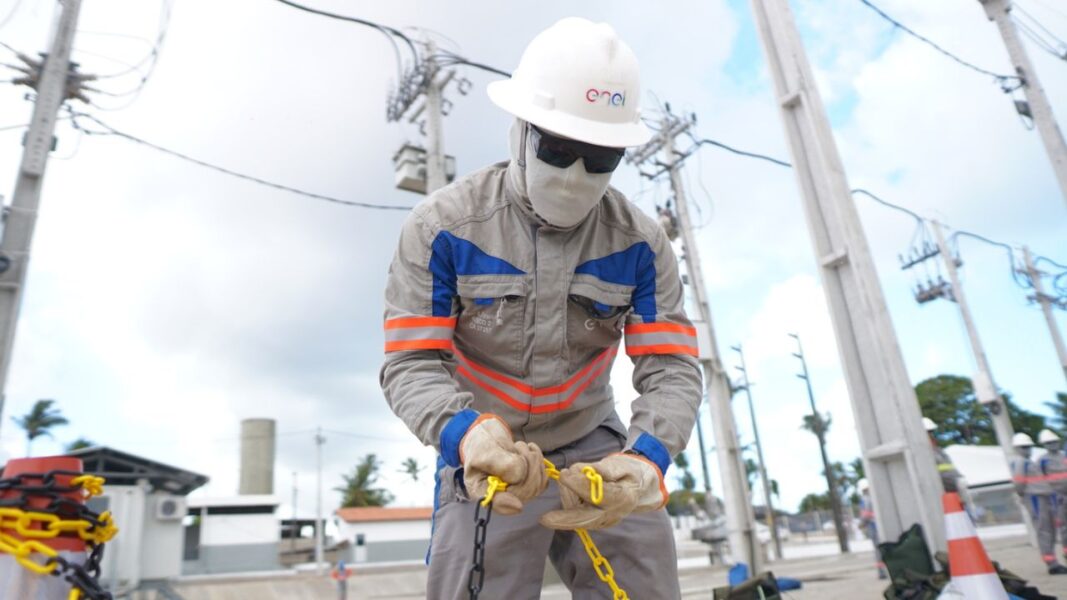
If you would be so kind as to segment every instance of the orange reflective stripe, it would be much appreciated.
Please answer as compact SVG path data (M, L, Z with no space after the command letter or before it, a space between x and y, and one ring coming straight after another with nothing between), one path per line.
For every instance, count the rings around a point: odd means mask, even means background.
M684 354L694 356L698 356L698 350L696 346L692 346L676 344L653 344L655 345L635 346L627 346L626 352L630 356L636 356L654 354Z
M611 359L617 354L617 348L613 347L598 356L565 384L535 391L531 387L482 367L460 355L464 365L457 365L457 372L485 391L517 410L534 414L540 414L562 410L569 407L585 389L603 373L612 363ZM598 363L603 363L589 377L573 390L565 400L551 404L537 405L517 399L501 389L475 376L465 365L489 378L512 385L517 384L528 390L533 390L536 394L526 393L529 398L546 395L543 391L557 389L564 391L586 374Z
M387 341L385 344L385 352L407 351L414 350L451 350L453 347L451 340L443 339L426 339L422 340Z
M606 350L596 357L572 377L563 383L545 388L535 388L525 383L502 374L474 362L458 352L456 353L463 363L472 369L488 378L509 386L528 395L539 397L558 394L567 390L585 375L600 361L617 350L613 347Z
M952 577L996 573L980 541L976 536L968 538L948 541L948 550L950 558L949 572Z
M647 323L643 324L635 324L627 325L624 329L625 334L630 335L634 335L650 333L679 333L691 336L696 337L696 332L695 327L672 323Z
M441 317L404 317L400 318L386 320L384 326L385 330L404 328L431 327L447 327L454 328L457 322L457 318Z
M457 365L457 372L464 376L473 383L499 399L515 409L524 412L529 410L530 405L520 402L497 388L483 381L476 377L461 365Z

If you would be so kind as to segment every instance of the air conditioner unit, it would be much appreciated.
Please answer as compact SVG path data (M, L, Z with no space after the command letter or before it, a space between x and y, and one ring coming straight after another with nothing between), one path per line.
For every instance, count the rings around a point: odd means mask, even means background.
M155 505L155 519L162 521L169 521L180 520L184 518L187 512L187 506L185 498L180 496L166 496L157 499Z

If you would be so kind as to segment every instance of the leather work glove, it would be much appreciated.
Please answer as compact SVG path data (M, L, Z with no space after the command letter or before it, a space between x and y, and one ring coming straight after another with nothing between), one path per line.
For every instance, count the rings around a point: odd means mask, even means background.
M480 501L487 493L489 475L495 475L508 484L506 491L498 491L492 501L493 509L501 514L514 515L522 511L523 503L541 494L547 488L548 478L544 466L542 452L536 444L514 441L509 427L499 416L483 413L468 429L459 446L459 454L464 467L464 481L469 497L475 501Z
M578 463L560 471L559 479L562 509L548 512L539 519L543 526L553 529L572 530L580 528L591 529L601 529L613 526L630 514L656 510L667 504L668 496L660 470L655 464L641 456L633 454L613 454L596 463ZM599 507L592 502L590 480L582 471L585 466L592 466L603 478L603 497Z

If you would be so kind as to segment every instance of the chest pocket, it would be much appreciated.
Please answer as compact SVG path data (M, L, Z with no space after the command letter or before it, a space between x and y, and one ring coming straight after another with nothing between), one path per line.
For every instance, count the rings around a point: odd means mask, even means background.
M579 275L570 285L568 297L567 342L569 353L569 365L572 371L579 368L605 349L617 343L620 339L627 314L632 310L631 297L635 287L608 283Z
M525 315L528 291L526 280L520 276L509 276L505 279L495 275L493 280L474 277L457 281L457 291L461 307L455 334L460 343L460 350L478 363L514 376L522 376L522 356L525 346Z

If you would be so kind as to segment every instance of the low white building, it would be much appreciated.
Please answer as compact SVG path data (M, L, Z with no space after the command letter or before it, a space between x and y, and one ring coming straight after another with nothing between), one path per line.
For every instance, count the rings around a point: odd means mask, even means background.
M356 563L388 562L424 560L430 544L432 507L405 508L401 507L360 507L356 508L341 508L336 511L338 533L341 540L347 541L353 549L352 560Z
M205 476L107 447L89 447L68 453L83 461L83 472L106 478L102 495L90 499L87 503L92 510L99 512L110 511L118 528L117 536L105 545L100 580L116 596L140 589L163 589L168 580L182 574L183 518L186 513L186 495L208 482Z
M966 480L976 511L976 521L980 524L990 524L1012 522L1020 522L1022 518L1016 499L1010 471L1001 448L997 446L954 445L944 448L956 468ZM1037 460L1045 452L1041 449L1035 447L1033 460Z
M279 502L275 495L237 495L239 496L189 498L185 532L185 551L182 574L228 573L279 569L280 524L276 513Z

